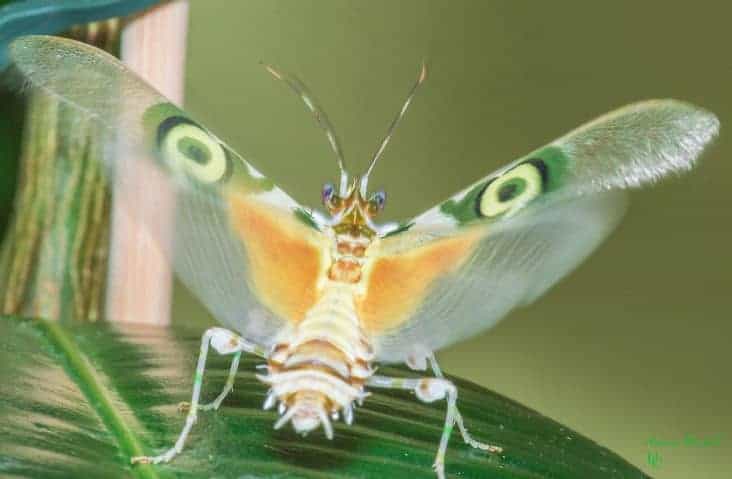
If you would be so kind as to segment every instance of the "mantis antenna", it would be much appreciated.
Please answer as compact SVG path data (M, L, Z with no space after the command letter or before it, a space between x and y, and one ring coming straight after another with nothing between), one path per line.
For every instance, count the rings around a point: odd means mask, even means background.
M369 176L377 161L380 157L391 138L398 124L405 114L418 88L426 78L427 72L426 64L423 62L418 78L414 85L410 91L407 98L399 112L392 122L385 136L375 154L366 172L361 179L360 189L362 195L366 195L367 187Z
M268 72L273 75L276 79L284 81L302 100L313 115L317 123L325 132L331 148L335 154L340 172L340 190L341 194L345 194L348 186L348 174L345 168L344 158L341 147L332 125L324 112L315 101L313 96L308 90L306 86L296 77L282 73L269 64L263 64Z

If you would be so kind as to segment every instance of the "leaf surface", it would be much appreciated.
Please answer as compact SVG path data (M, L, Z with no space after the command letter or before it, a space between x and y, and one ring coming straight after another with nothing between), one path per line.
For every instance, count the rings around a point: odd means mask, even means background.
M159 453L173 443L185 419L176 404L189 399L200 331L143 327L86 325L70 328L44 321L0 318L0 476L48 478L84 477L127 478L365 478L386 477L433 478L432 465L444 418L444 402L420 404L411 393L375 391L356 412L353 426L336 423L334 441L328 441L319 431L304 438L287 429L273 431L276 412L261 410L267 388L254 377L257 360L243 357L235 388L218 412L202 412L183 453L170 464L130 466L129 459L133 455ZM505 448L500 456L469 448L454 432L447 455L446 468L448 477L485 478L644 478L649 477L615 454L555 422L508 399L465 381L456 380L460 392L459 405L472 434ZM209 361L203 389L204 400L212 400L224 385L229 359L212 354ZM380 374L415 375L401 368L381 368Z

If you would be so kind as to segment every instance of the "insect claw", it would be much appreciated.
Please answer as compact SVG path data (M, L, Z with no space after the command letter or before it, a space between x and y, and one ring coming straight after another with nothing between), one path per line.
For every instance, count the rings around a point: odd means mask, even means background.
M284 402L280 402L278 408L278 412L280 415L284 414L287 410L287 408Z
M151 458L147 456L135 456L130 459L131 464L148 464L152 463Z
M333 440L333 428L331 423L326 413L323 409L318 410L318 414L326 436L329 440Z
M275 405L277 398L273 391L271 390L270 390L263 404L263 410L268 410L272 408Z
M265 375L257 374L254 376L259 380L266 384L270 384L271 382L270 376L269 375Z
M368 392L364 392L357 398L358 406L362 406L365 399L366 398L372 394L373 393Z
M275 430L279 429L291 419L294 414L296 410L296 408L292 408L289 410L281 417L278 420L274 425Z
M351 405L350 404L343 409L344 421L346 424L351 425L353 422L353 409Z

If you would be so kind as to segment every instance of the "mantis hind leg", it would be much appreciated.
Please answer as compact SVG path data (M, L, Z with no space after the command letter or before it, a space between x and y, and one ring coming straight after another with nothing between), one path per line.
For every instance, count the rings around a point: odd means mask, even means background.
M471 436L466 428L461 414L456 405L456 424L457 424L464 442L474 448L488 451L494 453L499 453L503 451L502 447L478 441ZM444 376L440 368L434 355L431 351L427 356L427 359L434 374L437 378L444 379Z
M195 373L192 396L185 423L173 447L162 454L157 456L140 456L131 458L132 463L158 464L168 462L181 452L193 426L196 422L198 410L204 408L217 408L231 389L242 352L246 352L261 356L265 355L264 349L250 342L230 331L222 328L209 328L201 338L201 345ZM204 372L210 345L220 354L234 354L227 382L222 392L213 402L202 407L199 404Z
M453 428L456 422L457 409L456 405L457 397L457 389L451 381L439 378L431 378L409 379L380 376L372 376L367 382L367 386L389 389L413 390L420 401L428 403L443 399L447 399L447 408L444 426L433 467L439 479L445 479L445 472L444 461L449 439Z
M465 427L457 406L457 388L452 382L444 378L435 361L433 368L437 377L431 378L408 379L379 376L372 376L367 382L367 386L388 389L412 390L420 401L428 403L443 399L447 400L447 408L444 425L433 467L439 479L445 479L445 471L444 462L448 444L453 428L457 424L463 438L466 443L473 447L497 453L502 452L502 448L494 445L482 443L472 438Z
M229 371L226 382L222 391L214 400L206 404L199 404L197 408L201 411L218 410L222 402L233 389L233 387L241 357L241 351L234 354ZM191 403L187 402L181 402L178 409L182 412L188 412L191 407Z

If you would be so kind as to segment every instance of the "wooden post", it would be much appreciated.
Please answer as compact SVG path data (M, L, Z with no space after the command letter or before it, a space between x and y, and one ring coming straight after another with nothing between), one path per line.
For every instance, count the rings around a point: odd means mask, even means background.
M169 323L172 280L170 257L175 202L174 193L168 184L139 166L142 162L134 162L135 169L126 168L122 158L117 174L125 176L125 181L115 182L113 198L109 277L108 275L106 317L111 321L164 325ZM184 74L188 9L187 0L176 0L151 9L127 24L122 33L120 57L128 66L172 101L180 105L183 100Z

